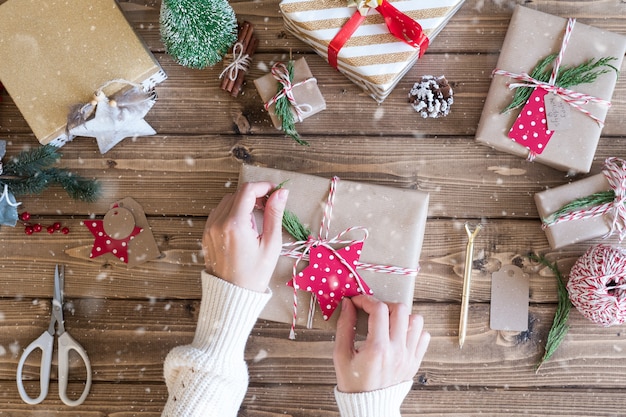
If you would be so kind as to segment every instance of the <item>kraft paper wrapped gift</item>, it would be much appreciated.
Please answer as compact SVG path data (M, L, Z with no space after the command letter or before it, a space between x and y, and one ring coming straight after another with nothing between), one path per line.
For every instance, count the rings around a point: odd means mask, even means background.
M96 90L110 80L121 79L143 85L147 90L167 77L156 60L136 35L114 0L87 1L83 0L8 0L0 6L0 79L40 143L61 145L68 140L65 131L68 114L71 106L81 103L88 103ZM126 85L115 84L105 91L109 95L118 91Z
M501 51L496 68L514 73L530 73L539 61L549 55L559 52L567 23L567 19L532 10L518 5L513 14ZM593 119L571 107L571 122L569 128L555 131L542 153L535 156L535 161L563 171L574 173L589 173L602 128ZM483 110L476 135L477 141L502 151L525 158L530 154L527 148L509 138L508 134L520 111L516 109L506 113L501 112L511 101L515 91L508 88L508 84L519 82L514 79L503 75L494 75ZM605 57L616 57L609 63L620 70L626 49L626 37L586 25L576 21L561 66L576 66L587 60ZM572 90L610 101L617 81L617 75L614 70L602 75L593 83L581 84L569 87ZM603 121L609 107L594 103L589 103L584 108Z
M338 70L363 89L379 103L383 101L424 52L409 45L390 34L382 16L376 11L370 10L365 20L340 50L338 56ZM287 30L296 37L309 45L322 57L328 60L328 46L335 36L354 13L358 13L356 7L347 7L348 0L323 0L312 2L308 0L281 0L280 7ZM463 3L463 0L445 0L428 2L420 0L396 1L389 1L396 8L419 23L431 43Z
M626 182L626 162L617 158L608 158L605 162L603 172L580 180L535 194L534 198L540 216L544 224L545 233L551 248L556 249L575 243L602 237L607 237L612 233L619 235L619 229L612 230L613 221L616 217L615 204L623 205L619 198L615 198L615 194L621 195L624 191L622 187ZM606 198L584 207L580 207L576 212L569 211L555 222L553 218L555 212L575 200L589 197L597 193L611 192L613 200L609 202ZM618 214L619 224L623 224ZM591 212L598 215L590 217Z
M325 101L317 85L317 81L313 76L307 63L303 57L293 62L293 77L292 84L295 85L292 90L292 93L297 105L302 106L306 106L306 110L302 114L302 119L305 119L325 109L326 105ZM280 84L271 72L253 81L258 92L264 103L268 103L277 93ZM281 129L281 122L275 112L275 103L268 107L268 113L274 125L277 129ZM292 106L292 111L295 117L295 111Z
M330 225L329 238L350 227L364 226L369 234L363 245L360 261L380 265L414 269L418 268L428 209L429 194L424 192L340 180L337 185ZM239 183L259 181L268 181L278 184L285 182L283 186L289 189L287 209L291 211L317 236L331 181L325 178L280 170L243 165L240 174ZM264 319L291 324L293 316L293 288L286 283L292 280L292 270L295 259L281 255L270 285L273 295L260 317ZM416 276L390 274L357 269L358 273L372 290L375 297L387 302L402 302L412 306ZM303 326L307 322L311 292L298 291L298 304L297 323ZM312 328L332 329L336 327L337 311L325 322L319 308L316 304ZM291 236L284 234L283 241L294 241ZM300 262L304 267L309 262Z

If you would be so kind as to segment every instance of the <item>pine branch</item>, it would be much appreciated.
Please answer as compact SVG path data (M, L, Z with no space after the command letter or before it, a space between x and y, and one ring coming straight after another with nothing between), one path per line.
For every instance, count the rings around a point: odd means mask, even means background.
M57 152L59 148L48 144L36 148L21 152L16 156L8 161L4 166L3 172L8 175L23 176L29 176L34 175L52 165L58 161L62 155Z
M287 97L284 95L278 99L275 104L275 113L281 122L281 126L286 135L290 137L299 144L305 146L309 146L309 143L301 138L295 127L296 118L292 110L292 106ZM293 81L294 75L294 65L293 60L289 60L287 66L290 81ZM282 85L280 85L278 90L279 94L282 90Z
M53 181L62 186L71 198L88 202L92 202L96 200L100 192L100 184L97 182L92 180L62 169L51 168L47 171Z
M60 159L61 155L56 147L52 145L45 145L22 152L15 157L10 159L4 166L3 172L0 176L0 185L6 184L14 195L31 194L29 195L39 194L53 184L60 184L72 198L90 202L95 200L99 193L99 184L94 180L84 178L65 169L50 167Z
M292 237L298 241L306 241L311 234L311 232L299 219L296 214L288 210L285 210L283 215L282 224L283 227ZM283 187L288 180L285 180L276 186L268 195L268 197L274 192Z
M569 329L567 322L572 305L569 297L564 279L557 267L556 263L551 263L544 257L531 254L530 259L534 261L539 262L551 269L557 278L558 300L557 309L553 321L552 326L548 334L545 347L545 352L539 363L535 366L535 372L538 372L539 368L553 355L563 340Z
M615 200L615 192L612 190L608 190L599 192L573 200L560 208L551 214L545 219L543 219L543 223L550 225L563 216L575 211L588 208L593 207L612 202Z
M560 68L556 78L555 85L560 87L567 88L576 85L595 82L598 77L603 74L613 71L619 76L619 71L615 66L608 64L615 59L615 57L604 57L596 60L592 59L588 60L577 66ZM557 54L552 54L539 61L529 76L539 81L546 82L550 80L552 69L547 67L556 59ZM504 113L524 105L533 92L534 87L520 87L516 89L512 102L501 112Z

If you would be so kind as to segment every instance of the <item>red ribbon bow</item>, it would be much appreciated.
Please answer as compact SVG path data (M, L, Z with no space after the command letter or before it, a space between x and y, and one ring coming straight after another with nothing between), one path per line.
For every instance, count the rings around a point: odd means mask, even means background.
M411 46L419 49L419 58L425 53L429 43L429 39L424 33L420 24L410 17L400 11L386 0L378 0L379 5L375 9L382 15L390 33L397 38ZM328 62L333 68L337 69L338 65L338 56L339 52L351 36L367 17L357 10L329 43L328 50Z

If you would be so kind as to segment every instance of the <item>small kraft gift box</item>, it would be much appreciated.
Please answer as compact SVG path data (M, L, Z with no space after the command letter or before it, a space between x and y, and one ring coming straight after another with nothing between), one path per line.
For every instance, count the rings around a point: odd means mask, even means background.
M124 80L124 83L113 83L104 91L110 96L134 82L147 90L166 79L166 75L156 60L137 36L114 0L87 1L83 0L9 0L0 5L0 79L40 143L60 146L68 140L66 129L70 108L80 103L89 103L95 91L111 80Z
M626 237L626 207L624 203L626 196L626 160L612 157L606 160L601 174L597 174L571 183L543 191L535 194L534 198L550 247L556 249L582 241L614 235L621 241Z
M326 103L317 85L317 81L313 76L307 63L304 57L293 61L293 78L290 79L287 68L288 63L286 64L279 62L273 66L271 72L261 77L254 80L255 86L262 100L265 105L273 124L277 129L281 129L282 125L280 118L276 113L276 97L284 94L285 89L289 90L291 106L290 109L296 121L303 120L316 114L326 109Z
M538 162L572 174L589 172L626 50L626 37L586 25L575 21L529 9L518 5L514 11L500 54L476 134L476 141L502 151ZM579 82L565 70L587 66L586 75L597 72L592 82ZM515 108L506 108L518 97L524 96L520 90L525 90L527 95Z
M397 84L423 54L428 46L459 8L463 4L463 0L424 1L420 0L372 0L368 1L326 0L312 2L307 0L282 0L279 6L284 18L285 26L290 33L310 46L331 65L363 89L378 102L383 102Z
M338 314L335 309L341 301L342 295L372 294L379 299L388 302L401 302L411 306L427 217L429 194L424 192L349 181L336 178L330 179L304 174L254 166L242 165L239 182L269 181L289 189L287 211L294 214L300 222L312 231L305 241L297 241L286 232L283 237L283 249L270 283L273 295L260 317L264 319L291 324L293 332L295 325L334 330ZM358 328L362 331L365 322L361 319ZM263 218L259 215L256 220L261 223Z

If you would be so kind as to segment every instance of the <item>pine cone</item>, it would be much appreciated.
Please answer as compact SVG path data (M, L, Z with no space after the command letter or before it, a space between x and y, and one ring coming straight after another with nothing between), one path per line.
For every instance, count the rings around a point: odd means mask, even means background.
M450 113L450 108L453 103L453 91L444 76L436 77L425 74L420 82L414 84L408 95L408 100L416 111L424 118L430 117L435 118L442 116L446 116Z

